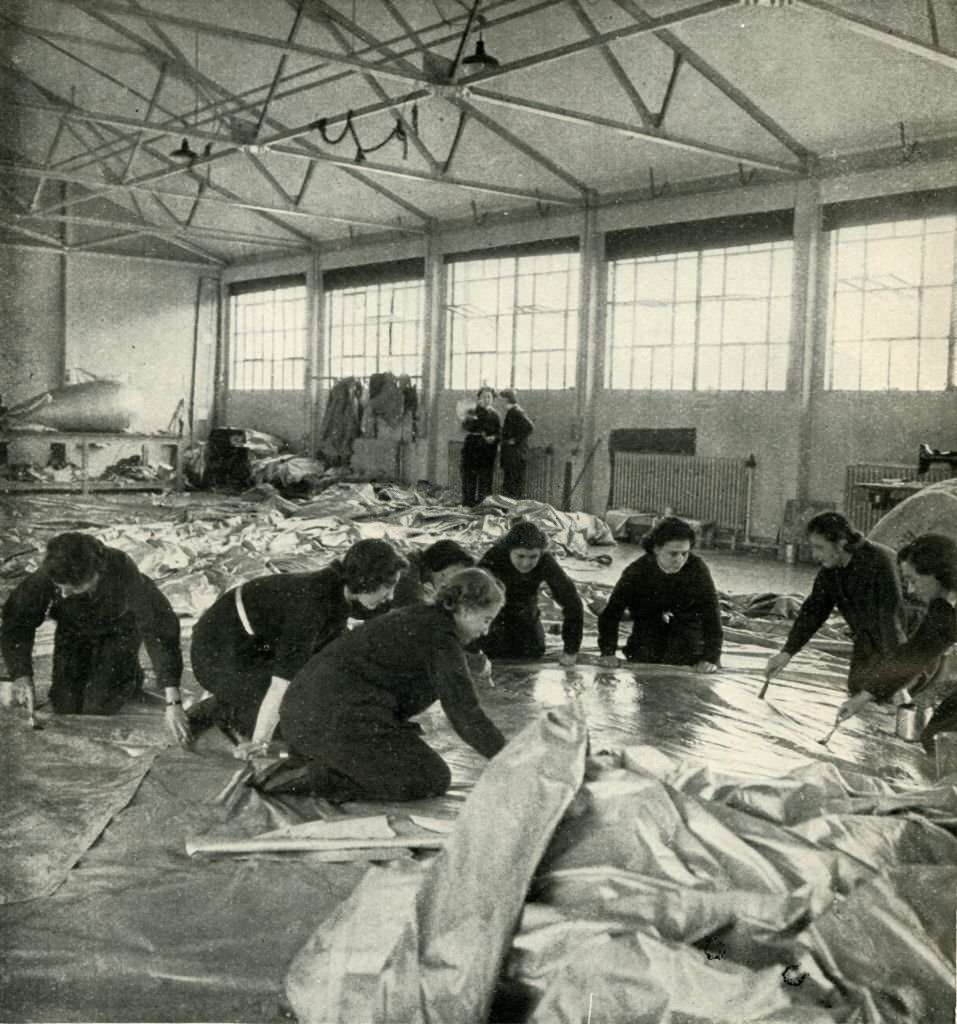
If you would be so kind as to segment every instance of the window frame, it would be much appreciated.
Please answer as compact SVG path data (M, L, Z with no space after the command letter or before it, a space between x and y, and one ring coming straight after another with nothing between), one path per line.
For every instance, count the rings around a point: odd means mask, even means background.
M280 277L256 279L233 283L228 286L229 318L227 389L234 392L305 391L309 358L309 298L307 280L304 273ZM294 317L297 323L277 330L276 323L277 312L285 313L285 306L297 304ZM271 306L270 329L265 332L265 310L260 309L266 305ZM251 355L250 342L255 342L256 355ZM256 306L262 314L257 324ZM295 343L290 350L289 343L291 334ZM250 297L261 301L246 303ZM292 376L287 387L287 372ZM302 291L293 297L288 293Z

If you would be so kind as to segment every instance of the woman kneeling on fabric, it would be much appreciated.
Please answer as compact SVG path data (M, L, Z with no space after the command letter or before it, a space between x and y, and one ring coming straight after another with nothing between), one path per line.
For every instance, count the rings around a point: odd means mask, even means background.
M261 750L271 740L278 721L280 703L293 676L305 665L311 656L346 630L350 618L364 618L391 599L400 573L408 564L387 541L366 538L355 543L340 560L315 573L282 573L254 579L223 594L200 618L192 634L191 667L198 682L213 695L190 708L187 714L193 735L214 724L228 728L243 737L233 753L241 759Z
M612 667L618 664L616 654L619 626L625 610L630 612L634 626L623 652L628 661L693 666L697 673L715 672L720 662L723 636L717 594L709 571L703 560L691 552L695 542L694 529L678 517L667 517L659 522L641 541L646 553L626 567L598 620L598 639L602 665Z
M839 719L851 717L872 701L886 702L902 689L909 688L913 694L919 692L913 681L922 674L933 676L941 658L957 640L957 542L943 535L927 534L918 537L898 552L898 564L902 580L910 593L926 606L925 614L915 630L891 655L880 660L865 677L864 688L846 700L837 713ZM924 730L921 740L928 752L932 752L932 737L939 732L957 731L957 693L945 698Z
M339 803L351 799L402 801L442 795L452 779L447 763L421 738L421 726L410 720L438 700L458 736L485 757L491 758L504 746L504 737L480 707L466 663L465 647L486 632L503 603L502 591L490 574L475 568L462 570L440 588L433 604L415 604L388 613L337 639L317 654L293 680L280 706L280 728L293 756L306 759L309 786L315 794Z
M575 584L547 549L548 541L544 532L528 520L520 520L511 527L507 534L484 554L479 565L493 574L505 586L505 604L481 646L488 657L510 659L541 659L546 651L545 634L538 603L538 593L543 582L563 611L562 631L563 652L558 659L563 666L574 666L581 643L584 621L584 608Z

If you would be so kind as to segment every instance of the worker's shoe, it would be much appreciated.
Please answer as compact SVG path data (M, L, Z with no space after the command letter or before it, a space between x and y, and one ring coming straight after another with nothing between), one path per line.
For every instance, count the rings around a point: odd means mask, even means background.
M218 724L221 710L216 696L210 695L193 704L185 711L191 734L194 739L207 730Z

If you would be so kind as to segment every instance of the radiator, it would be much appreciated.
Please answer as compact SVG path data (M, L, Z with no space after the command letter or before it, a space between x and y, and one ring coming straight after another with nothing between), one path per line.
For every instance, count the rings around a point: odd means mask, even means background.
M531 447L529 451L526 477L525 498L553 504L554 450L550 447ZM460 466L463 441L450 441L448 448L448 488L456 495L461 495L461 479ZM500 463L496 457L492 494L501 494L502 480L503 476Z
M609 507L660 513L668 507L676 515L715 523L716 527L737 532L745 529L747 512L747 469L745 459L627 452L617 452L613 455Z
M869 503L867 490L854 485L861 483L879 482L884 479L898 479L909 481L918 479L917 467L913 464L879 463L860 463L848 465L846 469L844 496L844 512L853 527L866 535L886 513L886 509L876 509ZM930 467L925 475L919 479L929 483L953 477L954 471L946 464L937 464Z

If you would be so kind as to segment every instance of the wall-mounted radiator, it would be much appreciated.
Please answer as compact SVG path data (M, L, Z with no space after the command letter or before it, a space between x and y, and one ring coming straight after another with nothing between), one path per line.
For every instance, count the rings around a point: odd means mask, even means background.
M918 479L917 467L913 464L879 463L861 463L848 465L846 471L844 495L844 511L851 525L866 535L886 513L886 509L875 508L870 504L867 489L855 486L860 483L880 482L885 479L912 481ZM948 465L939 464L931 466L921 480L929 483L949 478L955 474Z
M526 498L548 503L554 503L553 493L554 471L554 450L550 447L531 447L529 451L525 493ZM450 441L448 448L448 486L455 496L461 496L461 481L460 466L463 441ZM502 485L502 471L497 455L493 483L493 494L500 494Z
M720 529L732 530L736 535L746 529L748 494L748 469L745 459L645 453L614 452L609 507L661 513L666 508L671 508L676 515L713 522Z

